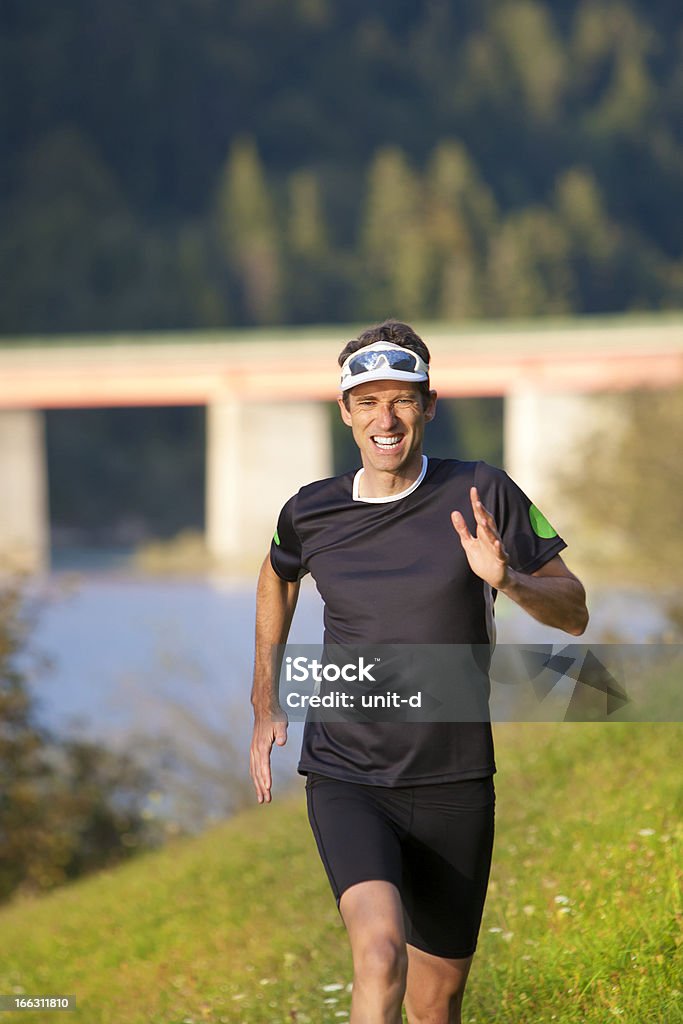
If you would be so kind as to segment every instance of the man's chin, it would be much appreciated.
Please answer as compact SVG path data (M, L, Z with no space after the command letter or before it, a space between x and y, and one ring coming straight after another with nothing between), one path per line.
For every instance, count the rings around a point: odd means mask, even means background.
M419 457L415 459L414 453L409 453L399 452L387 454L381 452L377 453L374 449L366 456L367 463L373 470L381 472L387 472L396 475L404 475L408 474L413 458L416 462L417 472L419 472Z

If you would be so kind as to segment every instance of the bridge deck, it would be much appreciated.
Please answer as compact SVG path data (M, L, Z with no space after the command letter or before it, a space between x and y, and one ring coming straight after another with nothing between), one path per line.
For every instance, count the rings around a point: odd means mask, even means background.
M181 332L1 340L0 345L0 408L38 408L178 404L203 404L228 396L266 400L332 400L337 392L336 356L347 339L355 334L356 327L343 326L338 328L287 328L248 332ZM524 323L420 326L432 353L432 383L442 396L503 395L525 388L573 392L621 390L639 387L665 387L683 383L683 315L655 317L610 317Z

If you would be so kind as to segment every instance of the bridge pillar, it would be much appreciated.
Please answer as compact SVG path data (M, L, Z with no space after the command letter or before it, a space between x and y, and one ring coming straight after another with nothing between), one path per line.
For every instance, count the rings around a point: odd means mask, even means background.
M562 486L563 474L577 472L590 449L591 434L599 429L602 438L606 427L609 435L616 436L621 415L618 395L601 393L556 393L524 385L505 396L504 415L504 455L505 469L560 532L574 526L576 517L572 510L571 497ZM590 474L590 465L586 464L586 472Z
M304 484L332 475L332 452L328 408L325 403L267 402L243 401L234 396L227 396L207 406L206 542L209 552L219 561L234 569L252 570L266 555L277 521L277 516L284 502Z
M0 410L0 568L35 572L45 570L49 560L49 520L47 490L47 465L44 437L44 417L42 411L28 410Z

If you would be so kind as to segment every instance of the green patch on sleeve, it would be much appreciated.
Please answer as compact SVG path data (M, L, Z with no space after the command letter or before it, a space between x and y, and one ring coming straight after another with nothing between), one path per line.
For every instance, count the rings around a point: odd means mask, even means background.
M549 539L557 536L557 532L538 508L532 504L529 509L529 516L532 528L535 534L539 537L545 539Z
M280 540L279 535L277 529L276 529L273 537L274 541L277 546L280 546Z

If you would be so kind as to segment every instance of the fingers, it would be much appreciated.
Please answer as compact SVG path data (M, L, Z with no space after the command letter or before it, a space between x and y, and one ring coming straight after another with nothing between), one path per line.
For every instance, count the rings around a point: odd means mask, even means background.
M271 802L271 791L270 754L269 750L265 754L252 746L250 753L250 773L256 792L258 803Z
M470 492L470 497L477 530L476 539L481 539L484 535L488 541L492 543L499 538L494 519L481 502L476 487L471 487ZM454 510L451 514L451 520L454 528L459 535L463 543L469 542L475 539L469 530L461 512Z
M493 518L481 501L476 487L470 488L470 498L475 519L479 525L495 525Z
M271 754L273 743L283 747L287 741L287 721L286 717L282 720L276 720L256 721L250 751L250 773L256 792L258 803L271 803L272 774L271 769Z
M477 525L477 538L483 534L490 543L495 544L497 541L502 549L502 546L495 521L493 517L484 506L479 497L477 488L473 486L470 490L470 495L473 511Z
M461 513L456 510L451 513L451 518L452 524L459 536L462 542L465 543L472 540L473 538Z
M272 745L272 735L267 737L256 725L250 751L250 773L256 792L258 803L267 803L271 801L271 792L272 782L270 762L270 757Z

